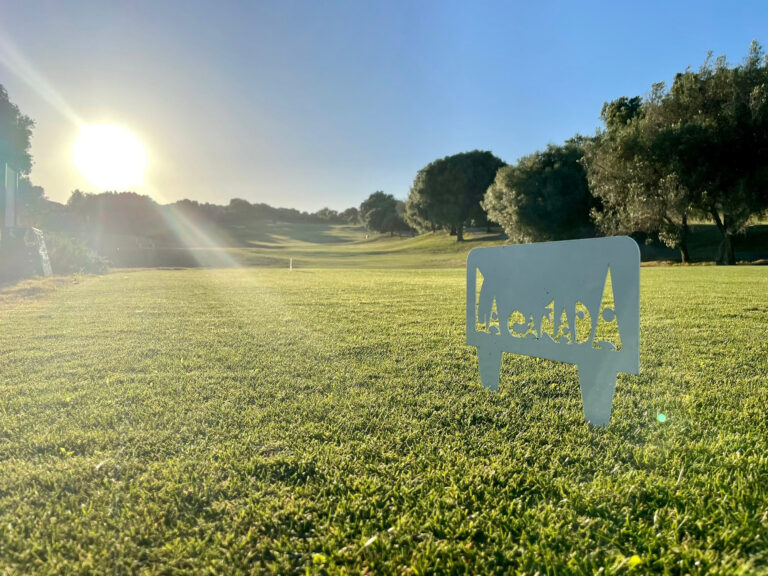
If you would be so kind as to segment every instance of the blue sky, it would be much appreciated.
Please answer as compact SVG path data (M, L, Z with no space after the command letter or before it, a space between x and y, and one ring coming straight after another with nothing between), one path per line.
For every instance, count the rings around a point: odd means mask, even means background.
M578 133L591 134L598 126L602 102L624 95L644 95L655 81L670 81L676 72L701 65L710 49L736 63L746 56L751 40L767 43L768 2L677 2L612 3L602 2L253 1L247 2L55 2L0 0L0 80L21 110L36 121L32 151L35 161L32 177L54 200L65 201L74 188L95 192L74 169L70 151L79 131L78 123L116 122L133 130L148 149L147 187L137 190L167 202L185 197L224 204L232 197L309 210L355 206L376 189L405 199L417 170L436 158L471 149L489 149L507 163Z

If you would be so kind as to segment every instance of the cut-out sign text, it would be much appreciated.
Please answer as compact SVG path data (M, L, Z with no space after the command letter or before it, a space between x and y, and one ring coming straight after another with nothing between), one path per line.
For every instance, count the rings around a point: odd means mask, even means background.
M469 253L467 264L467 344L477 347L482 385L492 389L498 388L502 353L508 352L577 364L585 418L594 425L605 425L609 423L617 373L639 373L639 247L629 236L591 239L474 249Z

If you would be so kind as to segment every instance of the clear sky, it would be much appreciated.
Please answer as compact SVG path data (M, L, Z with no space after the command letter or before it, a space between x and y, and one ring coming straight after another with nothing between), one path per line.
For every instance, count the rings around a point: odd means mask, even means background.
M73 166L72 149L82 123L117 123L133 131L148 149L147 186L135 189L164 202L184 198L225 204L232 197L309 210L355 206L377 189L405 199L416 172L433 159L472 149L490 150L507 163L578 133L591 134L597 128L602 102L624 95L645 95L655 81L670 81L676 72L701 65L710 49L736 63L746 55L752 39L768 44L768 2L545 2L463 2L407 0L301 1L70 1L0 0L0 81L23 112L35 120L32 179L54 200L65 201L74 188L95 192Z

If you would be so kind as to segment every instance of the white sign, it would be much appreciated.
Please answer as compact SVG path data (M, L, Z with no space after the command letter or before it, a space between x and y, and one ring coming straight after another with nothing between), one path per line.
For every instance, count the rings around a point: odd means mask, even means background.
M35 228L31 228L36 240L41 263L41 269L44 277L48 277L52 276L52 269L43 233L42 231Z
M640 253L636 242L627 236L473 249L467 259L467 344L477 347L481 381L488 389L498 389L502 353L507 352L577 364L585 419L593 425L601 426L609 424L617 373L639 373L639 278Z

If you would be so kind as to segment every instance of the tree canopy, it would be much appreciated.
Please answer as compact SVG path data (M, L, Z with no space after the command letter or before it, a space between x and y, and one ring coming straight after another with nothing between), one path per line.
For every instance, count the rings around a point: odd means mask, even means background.
M487 191L482 206L487 212L489 219L500 224L513 242L531 242L570 239L594 235L594 228L590 219L590 211L594 203L589 190L584 167L581 162L583 155L583 138L577 137L567 141L561 146L550 145L543 151L521 158L516 164L503 167L497 172L495 179Z
M0 169L3 169L6 163L14 170L23 175L29 174L32 166L32 159L29 151L31 144L31 138L34 122L28 117L22 114L17 106L10 101L7 92L4 87L0 84Z
M397 200L390 194L386 194L382 191L376 191L361 203L359 210L359 216L362 222L371 230L378 232L389 232L390 234L408 232L410 228L404 219L404 206L402 202Z
M467 222L482 215L480 203L499 169L505 164L490 152L474 150L433 161L417 173L406 204L406 215L410 224L418 230L433 228L447 228L456 233L458 242L463 240L463 230Z
M600 202L599 208L593 210L593 218L598 228L606 234L642 232L651 235L656 235L671 248L679 248L684 262L689 260L687 243L689 214L694 207L688 190L680 184L678 176L668 170L665 157L665 139L660 136L659 118L654 107L664 89L662 85L655 85L648 102L637 97L631 98L622 97L604 105L601 114L605 127L597 136L586 143L584 159L591 192Z
M598 225L607 232L630 228L657 233L669 244L680 246L686 260L687 217L694 213L711 217L723 237L716 259L720 263L735 263L733 237L745 229L751 217L768 209L768 63L759 44L753 42L749 54L740 66L729 67L724 57L706 61L700 69L677 74L669 90L659 83L639 107L616 101L604 108L605 129L587 151L586 161L592 193L602 201L603 210L595 214Z

